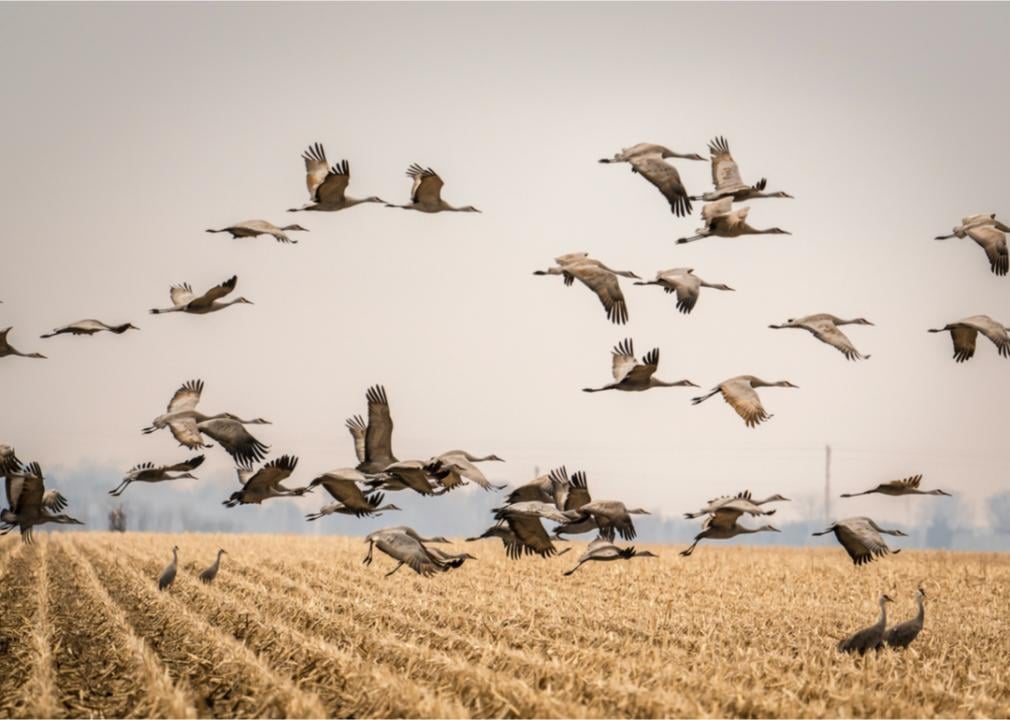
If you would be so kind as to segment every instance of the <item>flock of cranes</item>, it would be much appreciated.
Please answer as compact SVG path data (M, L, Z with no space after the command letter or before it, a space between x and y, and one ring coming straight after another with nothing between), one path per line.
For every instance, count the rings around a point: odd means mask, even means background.
M346 421L358 464L322 472L307 484L291 488L283 484L297 470L298 458L290 453L265 462L270 449L247 426L271 424L263 418L244 419L228 411L208 415L197 409L205 387L201 379L182 383L165 408L143 431L147 435L166 428L180 445L191 450L211 448L211 439L229 455L236 467L241 487L222 502L228 508L323 490L332 500L305 518L310 523L334 514L368 518L401 509L385 499L390 492L412 492L435 498L469 483L491 492L505 488L490 481L478 464L503 461L495 454L479 456L458 448L425 458L399 459L392 450L393 423L386 389L379 384L366 390L367 419L355 414ZM569 552L555 545L566 537L590 533L597 535L566 576L587 564L656 556L652 553L616 543L617 536L628 543L637 537L633 516L649 513L618 500L593 499L584 470L570 475L563 465L513 490L494 512L494 524L467 542L498 537L509 558L549 557ZM626 164L661 192L675 216L686 217L700 200L703 225L693 236L677 239L681 245L710 237L732 238L757 234L790 234L778 227L759 229L748 224L749 207L734 207L734 203L767 198L793 198L787 192L767 190L767 179L745 183L725 137L717 137L708 144L713 190L691 196L670 159L706 161L701 154L675 152L661 145L640 143L599 162ZM583 251L556 256L554 265L534 275L560 275L567 287L577 280L597 296L612 324L626 324L630 317L619 279L632 279L639 286L656 285L676 297L676 310L686 315L696 308L702 288L734 292L727 284L706 282L687 266L661 270L649 281L629 270L616 270ZM410 201L399 206L376 196L356 198L347 195L351 168L346 158L332 165L318 142L303 153L309 202L290 211L334 212L369 203L423 212L481 212L472 205L454 206L442 199L443 179L431 168L412 163L406 173L412 182ZM2 534L19 527L23 540L30 543L33 528L46 523L82 524L64 512L68 498L48 489L39 463L22 463L10 446L0 445L0 472L5 478L7 506L0 514ZM397 562L390 575L404 565L424 576L460 568L473 555L448 553L436 546L449 541L441 537L425 538L406 525L369 533L364 564L371 564L375 548ZM749 527L740 523L741 517L767 518L777 511L766 506L789 499L777 494L758 500L747 491L716 498L686 518L702 518L701 529L681 555L690 557L701 540L721 540L752 533L779 531L770 524ZM655 377L661 353L656 347L637 360L630 337L612 348L612 383L583 389L590 393L612 390L639 392L659 387L700 387L690 380L665 381ZM902 531L884 529L868 516L837 520L816 536L832 533L857 566L892 553L881 535L903 536ZM725 380L691 402L697 405L719 393L749 428L773 418L763 406L756 389L772 387L797 388L788 380L768 381L750 374ZM198 295L188 283L170 287L171 307L150 309L151 314L181 313L205 315L251 301L241 296L226 300L238 287L235 275ZM952 233L936 239L970 237L986 251L993 274L1008 274L1006 227L993 213L968 216ZM879 622L841 642L839 650L864 652L884 644L906 647L922 628L924 592L919 588L917 618L886 630L886 595L882 596ZM867 359L839 328L844 325L874 325L864 318L844 319L824 312L769 325L772 329L800 328L852 360ZM972 358L979 332L995 344L1001 356L1010 357L1009 328L980 314L928 332L951 332L957 362ZM139 463L109 493L118 497L133 483L159 483L194 477L206 457L202 454L171 464ZM298 242L288 233L307 232L308 228L253 219L206 231L243 239L267 234L285 245ZM91 318L62 326L40 336L114 334L139 329L130 322L112 325ZM841 497L875 493L887 495L949 495L943 490L920 491L920 475ZM170 587L178 571L178 547L172 547L172 560L158 579L159 589ZM22 353L9 344L10 328L0 331L0 356L45 357L39 353ZM222 548L211 565L199 574L200 581L212 582L221 568Z

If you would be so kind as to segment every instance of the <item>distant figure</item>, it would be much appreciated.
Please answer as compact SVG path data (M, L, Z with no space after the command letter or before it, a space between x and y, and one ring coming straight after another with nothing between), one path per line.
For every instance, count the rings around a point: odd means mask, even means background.
M894 601L890 596L883 594L879 598L880 615L876 624L860 630L840 642L837 647L838 651L848 653L857 652L862 656L868 650L879 650L883 643L886 624L886 603Z
M122 533L126 531L126 514L121 504L109 512L109 530L112 532L118 532Z
M199 576L200 581L206 584L211 583L215 578L220 568L221 556L228 553L223 549L218 549L215 561L212 565L201 572Z
M916 599L918 606L918 612L915 618L895 625L886 631L884 640L888 646L898 648L905 648L913 641L922 630L924 622L924 601L925 593L922 587L918 587L916 595Z
M178 547L173 545L172 552L173 556L172 560L159 577L158 583L159 591L167 588L173 583L177 573Z

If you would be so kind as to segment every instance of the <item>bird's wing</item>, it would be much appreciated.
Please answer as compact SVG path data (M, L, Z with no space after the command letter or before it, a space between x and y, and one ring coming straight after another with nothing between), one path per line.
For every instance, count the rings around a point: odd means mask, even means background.
M954 347L954 357L959 362L963 362L973 357L976 348L977 332L975 328L959 324L951 329L951 335Z
M345 159L333 166L323 181L316 189L316 202L323 205L343 203L345 197L345 192L350 178L348 161Z
M7 507L13 510L17 505L20 494L24 487L25 478L22 474L11 471L5 478L5 488L7 500Z
M394 552L388 553L396 559L403 562L416 572L426 577L437 571L444 570L444 565L430 554L421 542L406 534L393 534L384 536L380 539L378 546L382 549L383 543L387 543Z
M454 470L457 474L487 490L492 489L492 485L480 469L474 464L461 455L452 454L442 455L442 462L450 471Z
M833 323L829 321L816 322L809 326L815 337L821 341L838 349L846 358L851 360L858 359L860 355L847 336Z
M172 434L179 443L184 446L191 449L206 447L195 420L191 418L183 418L170 421L169 428Z
M285 455L271 461L265 465L247 480L244 485L245 489L257 494L269 488L275 487L293 473L298 461L297 457Z
M207 291L201 296L189 302L191 307L199 308L209 306L215 301L227 295L233 291L237 285L237 275L232 277Z
M48 490L43 493L41 501L41 506L47 510L59 512L66 508L68 504L68 499L56 490Z
M367 426L361 416L355 415L345 421L345 425L351 434L354 442L355 452L359 463L365 463L367 457L365 439L367 430Z
M201 454L182 462L164 468L165 471L172 472L188 472L193 470L200 466L204 462L205 456Z
M615 382L621 382L636 367L636 361L634 356L633 343L632 339L626 338L613 348L612 353L612 371Z
M970 228L967 232L985 251L990 263L992 272L1000 276L1006 275L1010 266L1010 258L1008 258L1008 251L1006 235L996 228L990 225L983 225Z
M1002 325L985 316L976 316L961 321L962 324L972 327L987 337L998 349L999 355L1004 356L1010 356L1010 336Z
M890 549L878 533L865 522L854 522L836 524L836 536L856 565L860 565L871 561L874 557L888 554Z
M351 477L331 473L327 473L316 479L334 499L349 507L362 507L368 504L361 489Z
M640 174L660 191L670 204L671 210L676 216L684 216L690 213L692 209L692 205L676 168L658 157L648 155L632 158L630 162L634 171Z
M642 364L637 364L628 374L629 381L640 383L647 383L658 368L659 356L659 348L654 348L644 355Z
M566 267L566 271L573 275L596 294L606 311L608 319L617 324L627 323L628 315L624 297L615 274L593 264L583 263Z
M167 409L169 413L192 410L195 409L200 399L204 385L202 380L197 379L186 382L176 391L169 403Z
M706 223L710 223L715 219L732 213L732 197L725 197L716 201L707 203L703 206L701 216Z
M20 517L33 517L39 514L42 503L44 491L44 483L41 471L37 463L33 462L25 468L21 478L22 482L16 493L16 500L11 506L11 510Z
M202 433L217 441L221 447L225 449L239 465L248 465L260 461L265 457L268 447L255 438L240 422L230 419L221 418L201 422L197 426Z
M311 199L318 202L316 195L316 190L324 181L328 174L328 163L323 146L317 142L310 146L302 155L305 162L306 174L306 185Z
M437 204L441 201L440 194L443 182L436 172L430 168L423 168L414 162L407 170L407 176L412 178L413 182L411 198L413 203L426 204Z
M667 292L676 292L678 310L684 313L690 313L696 305L700 295L700 282L695 276L688 274L677 274L664 277L666 282L673 286L672 289L667 288Z
M712 181L716 189L721 192L739 190L747 187L742 181L738 167L729 150L728 143L724 137L717 137L710 142L711 166Z
M391 446L391 438L393 426L387 395L384 387L376 385L368 389L366 393L366 397L368 404L368 422L365 437L365 448L367 461L385 464L396 462Z
M170 299L174 306L179 306L186 305L196 297L191 287L187 282L179 285L173 285L170 289Z
M578 471L571 478L570 485L565 500L563 510L568 511L578 509L592 501L591 496L588 490L586 474L582 471Z
M509 527L515 535L518 542L523 546L521 551L547 556L552 555L556 552L540 519L536 517L526 516L511 516L506 519Z
M427 474L423 468L419 463L410 462L394 463L388 467L383 471L396 477L405 485L411 489L423 495L430 495L434 494L432 487Z
M920 485L923 476L920 474L903 479L892 481L887 484L903 489L918 489Z
M770 417L763 407L757 393L748 381L732 380L720 384L720 390L724 398L743 419L748 427L754 427Z

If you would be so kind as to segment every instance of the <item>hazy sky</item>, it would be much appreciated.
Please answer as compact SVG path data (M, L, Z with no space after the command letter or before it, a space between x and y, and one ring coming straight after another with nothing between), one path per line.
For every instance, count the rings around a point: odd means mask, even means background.
M925 330L980 312L1010 324L1010 279L992 276L982 250L969 240L933 242L968 213L1010 213L1004 165L1010 154L1005 86L1008 5L511 4L0 5L4 225L0 269L0 327L13 325L12 344L50 360L0 359L0 440L53 468L187 457L167 432L140 434L185 379L205 379L203 410L269 418L276 424L255 430L275 451L302 457L296 480L355 461L344 418L365 411L364 389L375 382L387 386L396 424L394 449L401 459L424 458L455 446L505 457L491 477L515 483L553 465L587 469L594 494L672 514L743 487L797 498L780 516L820 513L825 442L835 446L835 492L921 472L928 483L978 499L1007 488L1006 434L1010 363L982 338L975 359L956 365L949 338ZM708 140L725 134L746 181L762 178L797 199L752 201L751 224L783 226L794 234L673 244L700 224L697 218L674 218L659 193L623 166L598 165L596 159L643 140L705 155ZM558 254L580 250L643 276L681 265L738 292L708 291L688 317L660 290L624 284L631 322L612 326L589 290L531 274ZM710 386L745 372L801 386L760 392L773 420L750 430L720 398L692 408L692 388L587 395L580 388L610 381L610 347L628 335L640 353L660 347L659 377ZM287 214L307 200L300 152L313 140L324 143L330 161L350 160L352 195L408 201L408 163L430 165L444 177L444 199L484 213L427 215L368 205L333 214ZM146 314L168 304L168 286L186 280L200 291L238 273L238 293L256 302L206 317ZM867 317L877 325L845 330L869 361L853 363L801 331L772 331L767 324L814 312ZM203 232L250 217L310 227L294 247ZM90 317L143 328L123 336L37 338L55 326ZM907 522L921 504L881 499L849 502L837 512ZM710 189L708 163L677 164L692 195ZM229 457L218 447L208 452L207 474L230 472Z

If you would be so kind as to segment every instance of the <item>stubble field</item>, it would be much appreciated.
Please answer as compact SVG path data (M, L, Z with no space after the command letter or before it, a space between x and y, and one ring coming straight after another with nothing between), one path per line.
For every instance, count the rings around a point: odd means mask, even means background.
M563 577L583 545L559 559L508 561L497 541L465 544L479 559L451 572L423 580L404 568L389 578L382 577L395 563L378 553L371 568L360 564L366 548L359 538L74 533L39 535L33 547L8 537L0 541L0 717L193 716L440 716L612 717L617 716L1000 716L1010 715L1010 558L999 555L908 551L857 570L838 547L814 550L700 546L693 558L679 558L674 547L651 547L661 558L587 564L571 577ZM833 650L838 637L876 620L878 593L895 595L892 613L899 621L914 614L913 593L920 582L928 592L925 630L909 650L859 658L839 655ZM156 582L174 544L180 545L180 576L167 592L158 592ZM228 551L215 584L205 587L195 579L220 545Z

